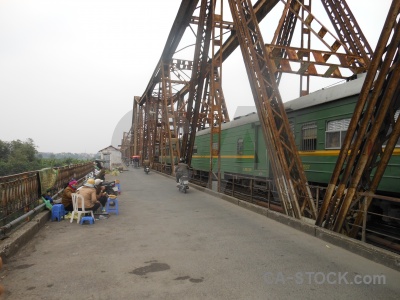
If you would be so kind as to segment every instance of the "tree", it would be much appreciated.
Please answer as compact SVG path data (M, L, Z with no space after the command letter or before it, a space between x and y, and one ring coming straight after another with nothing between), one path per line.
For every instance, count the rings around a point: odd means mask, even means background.
M5 142L4 142L0 140L0 161L7 161L10 154L10 147L9 143Z
M60 167L73 164L77 164L94 159L94 157L90 157L86 154L77 154L69 153L57 154L49 153L39 154L33 140L29 138L24 142L20 140L15 140L10 142L0 141L0 176L6 176L31 171L35 171L49 167Z

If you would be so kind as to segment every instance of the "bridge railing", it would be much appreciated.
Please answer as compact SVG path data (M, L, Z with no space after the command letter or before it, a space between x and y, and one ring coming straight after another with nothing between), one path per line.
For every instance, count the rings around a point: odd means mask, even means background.
M41 195L45 194L48 190L54 195L63 190L70 180L74 178L77 180L83 180L86 175L94 170L93 162L78 164L55 168L50 168L36 171L32 171L18 174L0 177L0 230L1 234L5 234L5 232L11 228L7 225L29 212L33 210L41 204ZM25 221L29 221L28 217Z

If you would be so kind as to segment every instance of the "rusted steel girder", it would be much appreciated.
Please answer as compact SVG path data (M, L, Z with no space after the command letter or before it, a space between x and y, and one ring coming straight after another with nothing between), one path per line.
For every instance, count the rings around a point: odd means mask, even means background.
M122 153L122 157L123 159L130 158L131 156L130 148L131 140L130 141L131 135L130 137L130 132L123 132L123 137L121 141L120 152Z
M329 16L338 36L342 43L346 44L347 48L352 53L362 58L362 60L353 62L355 68L357 68L369 66L373 53L372 49L369 44L355 18L345 0L321 0L326 11Z
M143 139L142 148L139 149L139 153L136 154L142 156L144 152L145 153L148 153L148 149L150 145L151 147L150 135L149 131L151 131L153 126L150 126L150 129L149 127L150 121L151 123L150 117L150 113L149 115L148 111L150 107L150 101L147 101L141 106L143 114L142 120L143 132L143 136L142 134Z
M137 124L138 122L135 132L136 135L137 133L137 138L135 139L137 142L137 146L134 150L133 155L139 155L139 151L141 152L143 151L144 143L144 121L145 116L144 111L145 105L141 106L138 106L137 104L138 109Z
M145 91L141 97L140 104L142 105L145 100L146 102L146 97L152 94L155 86L159 82L161 74L160 71L160 61L170 61L178 46L182 38L185 31L191 20L194 11L195 11L198 1L199 0L182 0L182 2L172 27L160 59L145 90Z
M142 150L140 154L141 158L145 158L145 157L149 158L153 156L155 146L156 142L156 138L157 130L156 131L157 123L157 117L156 110L158 102L157 98L153 97L148 97L144 104L143 127L143 146Z
M201 0L199 23L196 36L196 43L193 62L193 66L189 90L189 95L186 112L186 119L189 126L188 132L183 132L181 151L181 157L185 159L190 166L192 156L196 130L198 123L201 100L206 75L208 55L210 46L212 22L212 16L214 1L216 0Z
M272 50L272 54L276 57L280 59L284 59L288 56L286 52L286 47L290 46L296 26L297 20L296 14L298 14L301 6L297 1L291 1L286 3L285 7L282 14L276 31L271 43L275 45L278 45L282 47L277 47ZM282 77L282 72L280 72L275 74L276 79L278 86ZM281 63L279 60L275 60L276 67L279 68ZM288 9L290 5L293 9Z
M352 60L340 60L340 66L350 65L349 69L356 74L366 71L370 61L369 56L372 52L368 43L362 33L348 7L344 0L334 4L330 1L326 0L324 6L333 25L337 31L339 38L335 37L321 22L319 22L311 12L311 0L309 0L307 6L304 1L296 0L280 0L286 5L279 25L281 29L281 35L286 35L290 37L293 32L295 24L293 17L296 16L302 24L301 29L302 34L301 43L301 48L304 51L299 51L297 58L300 59L301 66L297 74L300 74L300 95L303 96L309 93L309 77L316 74L315 65L310 61L311 33L316 37L326 46L329 51L325 52L323 56L316 58L321 63L327 63L328 59L342 47L346 55L352 56ZM283 39L278 40L276 34L273 40L277 40L277 46L284 46L284 48L274 48L274 52L273 56L282 58L282 64L286 64L283 69L289 69L289 61L284 59L291 54L288 45L278 43L287 41ZM333 74L332 78L340 78L341 76L337 65L330 64L324 75ZM350 24L354 24L358 31L347 27ZM328 41L328 37L334 40L333 44ZM343 26L343 30L337 30L338 26ZM365 45L366 49L360 49L360 45ZM344 58L341 54L337 54L336 57ZM282 27L286 23L290 25ZM336 20L339 16L341 20ZM358 39L362 39L361 43ZM279 82L280 77L277 76ZM317 55L317 52L312 53ZM282 28L286 29L284 32Z
M179 145L177 144L178 138L177 140L178 135L174 112L174 103L172 95L172 86L170 74L170 70L171 66L168 62L162 62L161 71L162 69L161 75L162 93L161 97L162 105L162 116L163 132L164 132L162 144L164 145L168 145L170 150L169 152L171 165L175 161L179 162L180 152Z
M345 224L345 220L351 211L351 207L361 208L362 203L368 207L372 198L358 195L358 193L367 192L374 194L382 177L400 134L400 118L395 121L394 114L400 106L400 95L399 90L400 68L399 48L400 42L400 27L398 23L400 12L400 1L396 0L392 4L372 60L371 65L363 86L341 150L320 211L315 224L338 232L345 230L344 225L352 226L350 235L356 236L363 214L359 212L353 224ZM382 146L386 142L384 150Z
M301 48L280 46L267 44L268 51L270 54L270 58L274 63L276 68L276 72L283 73L287 73L312 76L325 77L340 79L345 79L349 77L342 75L340 68L351 70L355 75L366 71L366 67L358 67L353 65L352 62L360 59L359 56L333 52L317 50L309 50ZM335 56L339 60L340 64L327 63L324 57L329 57ZM299 63L298 69L293 69L289 62ZM316 66L328 67L325 71L318 71ZM286 58L282 58L281 52L284 51ZM315 59L310 61L311 56ZM305 56L308 60L304 60Z
M259 0L253 7L258 22L264 19L264 18L281 0ZM221 54L220 55L219 50L214 56L222 56L222 62L226 60L233 52L239 45L236 34L234 30L228 38L223 44L220 50ZM226 108L225 100L226 99L222 98L223 104L222 103L223 109L223 116L225 121L228 122L230 118L228 112ZM176 95L183 96L189 92L190 85L188 82ZM225 21L223 27L224 28L231 29L231 26L225 25ZM209 69L208 69L206 74L209 74ZM207 103L205 100L201 103ZM207 98L203 96L203 100ZM208 87L209 81L206 84ZM207 108L203 109L202 111L206 110ZM209 67L210 61L208 66ZM227 23L230 24L230 22Z
M199 18L192 17L193 13L196 8L198 1L183 0L169 35L164 49L160 59L166 61L172 59L172 56L175 52L182 37L189 23L199 23ZM155 97L153 90L160 81L161 75L160 62L159 62L143 94L140 99L139 104L142 106L149 97ZM259 0L254 6L255 13L258 20L261 21L275 6L280 0ZM236 35L232 34L221 48L222 56L222 61L224 61L238 46ZM193 113L192 111L189 117L182 123L185 129L190 128L185 132L192 132L194 128L188 126L195 126L205 119L204 118L199 121L197 115L197 121L190 123ZM191 86L191 81L189 81L182 89L175 94L174 101L181 98L188 93ZM228 123L229 117L221 87L220 96L223 116L223 120ZM184 142L185 145L191 146L191 151L193 150L194 130L192 138L187 137L187 141ZM222 22L222 28L231 28L232 26L230 22ZM191 161L191 152L186 152L184 156L186 156L188 161ZM209 75L209 66L210 62L207 64L208 72L204 75L207 79ZM193 106L192 100L187 102ZM143 116L146 120L149 117ZM216 53L216 57L221 54ZM147 127L143 127L147 131ZM181 112L180 117L183 116ZM140 149L144 149L142 146Z
M222 111L225 104L222 89L222 52L219 51L222 45L223 33L223 1L219 1L220 6L219 7L220 14L216 14L216 3L212 4L213 9L211 13L212 25L212 31L211 66L209 75L210 89L208 105L209 120L210 124L210 148L209 187L212 188L212 184L214 167L214 163L213 159L217 157L217 168L216 172L217 176L218 190L220 193L221 179L221 136L223 117ZM216 55L217 51L219 55Z
M142 149L140 147L140 143L143 139L142 132L143 134L143 121L141 118L141 124L139 124L140 117L139 116L140 111L139 108L138 102L141 98L137 96L135 96L133 100L132 118L132 122L130 132L131 135L130 140L131 141L130 148L130 155L138 155L138 149Z
M242 52L253 95L268 151L276 185L280 199L288 215L300 219L303 215L316 219L316 211L297 149L282 102L274 74L273 66L267 54L259 27L250 0L228 0L235 25L236 32Z

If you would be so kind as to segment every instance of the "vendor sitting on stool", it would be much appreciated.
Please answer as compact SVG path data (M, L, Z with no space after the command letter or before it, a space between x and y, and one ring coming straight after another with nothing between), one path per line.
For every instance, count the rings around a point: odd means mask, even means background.
M105 186L103 186L100 184L104 181L100 179L95 179L95 186L97 199L101 204L103 208L103 211L105 211L105 208L108 197L108 195L105 191Z
M77 191L77 194L79 194L83 196L84 200L85 210L89 210L96 211L100 206L101 205L97 198L95 186L95 181L93 178L89 178L85 184ZM82 210L82 206L80 202L78 205L78 210Z

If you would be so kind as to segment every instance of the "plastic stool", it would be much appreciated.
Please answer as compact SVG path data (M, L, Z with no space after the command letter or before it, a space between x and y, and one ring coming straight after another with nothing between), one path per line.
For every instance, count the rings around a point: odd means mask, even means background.
M116 214L117 216L119 213L119 209L118 200L117 198L113 199L112 198L108 198L107 200L106 207L106 211L107 213L111 213L111 212ZM110 202L114 202L114 206L112 206L111 207Z
M121 194L121 190L120 183L116 183L115 185L118 189L118 194Z
M61 219L65 219L65 209L63 204L55 204L52 206L52 210L51 221L53 221L57 219L59 221L61 221Z
M94 220L92 216L85 216L81 218L80 223L82 226L87 220L89 223L90 224L94 224Z

